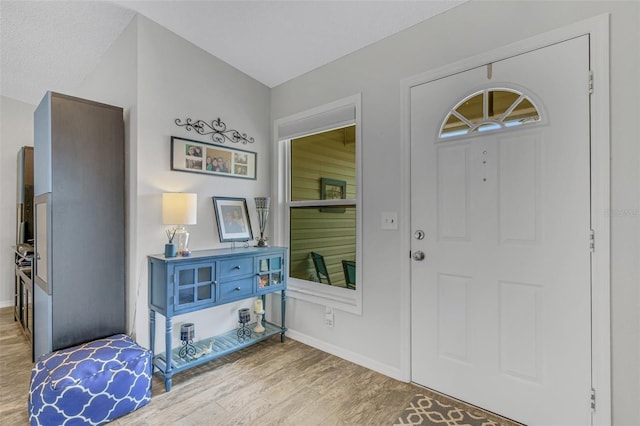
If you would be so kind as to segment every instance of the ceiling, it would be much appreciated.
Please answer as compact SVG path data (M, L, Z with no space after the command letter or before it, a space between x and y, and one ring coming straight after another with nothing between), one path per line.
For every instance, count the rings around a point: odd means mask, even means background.
M0 95L37 105L47 89L71 94L98 64L100 59L137 13L149 18L266 85L273 87L452 8L468 0L425 0L331 1L327 0L305 1L294 0L284 1L149 0L141 1L22 1L0 0Z

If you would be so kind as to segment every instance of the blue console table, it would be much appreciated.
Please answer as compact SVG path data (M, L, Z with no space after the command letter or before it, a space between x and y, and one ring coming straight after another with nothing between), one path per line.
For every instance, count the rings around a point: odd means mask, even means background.
M236 351L278 334L285 340L286 280L287 249L280 247L256 248L243 248L194 251L191 256L168 258L162 255L148 255L150 327L150 347L153 358L153 370L157 369L164 378L166 391L171 391L172 375ZM239 338L235 330L194 343L196 355L179 356L180 348L172 348L173 317L179 315L254 297L260 297L266 308L265 294L280 292L281 310L281 324L274 324L262 319L265 332ZM155 353L155 330L156 312L165 317L165 352Z

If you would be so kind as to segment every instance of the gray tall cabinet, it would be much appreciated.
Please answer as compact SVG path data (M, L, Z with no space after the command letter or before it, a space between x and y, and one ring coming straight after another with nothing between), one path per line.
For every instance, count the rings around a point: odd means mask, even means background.
M34 114L34 207L35 225L34 296L34 358L49 352L99 338L126 331L125 288L125 202L124 133L123 112L121 108L51 92L47 92Z

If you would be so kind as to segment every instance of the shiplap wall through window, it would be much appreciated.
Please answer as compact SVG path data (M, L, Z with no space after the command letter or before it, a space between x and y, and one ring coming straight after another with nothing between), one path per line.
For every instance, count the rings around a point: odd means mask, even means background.
M318 281L310 254L312 250L324 256L332 285L346 286L342 266L342 260L356 260L356 209L354 205L343 209L331 209L327 212L317 208L292 208L290 218L290 276L307 280ZM291 200L321 200L321 178L328 178L346 182L346 199L356 199L356 168L355 125L291 140Z

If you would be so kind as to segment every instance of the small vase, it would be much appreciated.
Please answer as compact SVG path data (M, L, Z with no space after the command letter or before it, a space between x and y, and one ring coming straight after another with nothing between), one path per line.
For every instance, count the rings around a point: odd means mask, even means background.
M164 254L166 258L175 257L177 256L177 249L176 245L172 243L167 243L169 244L165 244L165 250Z

